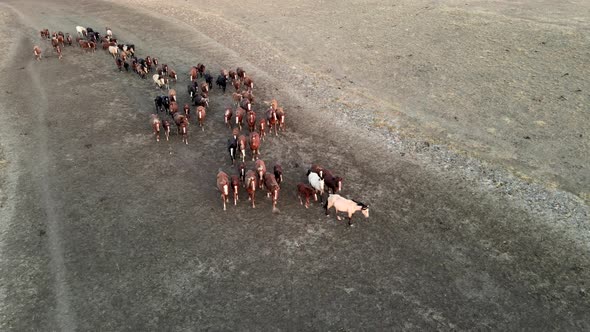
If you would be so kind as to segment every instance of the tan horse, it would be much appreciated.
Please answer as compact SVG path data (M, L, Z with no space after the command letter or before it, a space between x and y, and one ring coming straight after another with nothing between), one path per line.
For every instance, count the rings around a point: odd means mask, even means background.
M267 191L267 196L272 198L273 212L278 212L277 205L280 188L280 187L277 183L275 178L273 174L269 173L265 173L267 174L264 174L264 186L266 187Z
M352 222L351 224L353 214L357 211L360 211L367 219L369 216L369 206L357 201L347 199L337 194L330 194L324 206L325 208L326 216L329 216L329 209L334 207L336 211L336 215L338 220L342 219L338 216L338 212L348 212L348 225L352 227Z
M39 46L34 46L34 48L33 49L36 60L39 61L41 60L41 54L42 52Z
M217 175L217 187L220 192L221 192L221 197L223 202L223 206L224 212L226 209L226 203L229 202L229 186L230 184L228 175L224 172L220 170Z
M264 176L265 172L266 174L266 168L265 164L263 160L258 159L255 163L255 169L258 176L259 187L261 190L263 186Z

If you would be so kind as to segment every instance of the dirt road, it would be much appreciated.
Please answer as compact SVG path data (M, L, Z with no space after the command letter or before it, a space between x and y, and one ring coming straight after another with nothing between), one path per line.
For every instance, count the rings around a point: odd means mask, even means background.
M184 20L183 6L168 3L172 14L154 11L148 4L137 9L101 2L58 0L47 3L24 1L2 4L0 42L14 47L1 49L1 121L0 298L0 330L391 330L451 330L482 329L581 330L590 328L588 285L590 278L587 224L570 225L530 213L518 202L471 185L459 171L439 172L422 163L416 155L394 155L380 135L363 123L363 115L318 108L330 100L350 95L351 87L327 84L334 78L322 77L319 86L307 69L312 63L292 62L264 47L274 36L270 33L254 38L243 29L244 39L231 34L237 26L226 13L202 11L199 21L217 34ZM218 168L233 172L224 149L230 131L223 126L223 110L232 100L215 88L204 133L191 124L188 147L174 134L169 142L154 142L148 122L155 96L164 92L133 74L117 72L113 59L100 50L90 55L77 48L66 48L61 62L44 43L45 59L35 63L31 49L40 28L75 33L74 26L111 27L120 39L135 43L139 54L156 56L179 71L180 104L187 102L188 67L202 61L213 71L243 65L254 78L256 96L261 101L277 98L288 110L289 131L262 143L262 158L270 165L282 163L286 179L280 194L278 215L271 213L271 203L259 191L257 208L252 210L244 199L224 213L214 181ZM356 228L326 217L318 203L306 211L295 197L295 183L305 181L305 171L311 162L322 164L345 177L344 194L370 204L372 213L368 221L355 216ZM254 108L261 117L265 104L257 102ZM246 13L241 24L254 17Z

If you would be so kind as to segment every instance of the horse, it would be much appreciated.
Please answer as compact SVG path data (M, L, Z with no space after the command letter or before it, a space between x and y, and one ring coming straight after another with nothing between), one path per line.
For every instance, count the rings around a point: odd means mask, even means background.
M299 183L298 185L297 183L297 194L299 198L301 206L303 203L302 197L303 198L305 199L305 208L308 208L310 203L310 197L312 197L313 196L315 201L317 202L317 194L314 188L313 188L308 185L303 183Z
M324 179L325 187L327 187L327 191L329 195L331 190L334 195L342 190L342 183L343 179L339 176L333 176L331 172L328 169L324 170Z
M205 65L200 63L198 63L196 67L201 78L202 77L203 77L205 73L206 69Z
M238 77L235 71L231 70L230 70L228 74L228 75L232 82L238 80Z
M163 101L163 97L161 96L157 96L156 98L155 96L154 102L156 110L156 112L163 112L164 110Z
M232 83L232 85L235 89L237 93L240 90L241 86L241 82L239 80L235 80Z
M352 227L352 217L355 212L360 211L367 219L369 216L369 205L367 205L358 201L354 200L347 199L337 194L330 194L324 206L326 214L326 216L329 216L329 208L334 207L336 212L336 216L338 220L342 219L338 216L338 212L347 212L348 216L348 225Z
M241 107L247 111L251 111L252 109L250 100L246 98L243 98L240 103L240 107Z
M202 93L204 94L199 94L195 95L194 102L194 106L199 106L208 107L209 105L209 98L204 96L206 96L206 93Z
M262 141L264 141L264 139L266 135L266 120L264 119L260 119L258 127L258 131Z
M200 87L200 90L204 92L209 92L209 84L208 86L207 82L202 82L199 87Z
M78 36L82 36L86 37L87 33L87 31L84 27L80 26L76 26L76 29Z
M179 108L178 103L174 101L170 101L169 113L173 118L175 114L178 113ZM188 118L187 121L188 123ZM184 117L184 114L183 115ZM185 117L186 119L186 116Z
M58 58L61 59L62 59L62 50L60 46L58 44L55 48L56 53L58 54Z
M238 170L239 174L240 180L244 185L245 187L245 183L246 167L244 162L241 162L238 167L239 171Z
M233 191L234 201L234 205L237 205L239 190L239 177L236 175L232 175L231 178L231 186Z
M154 74L152 77L155 84L161 89L165 84L164 79L158 74Z
M314 173L318 174L318 175L323 181L324 177L324 171L325 169L321 166L316 164L312 164L308 170L306 175L308 175L313 172Z
M204 75L205 81L207 84L210 90L211 88L212 90L212 81L213 77L211 76L209 72L206 72Z
M236 118L236 124L240 131L242 128L243 119L246 113L246 110L238 106L235 113L236 115L235 120Z
M250 103L254 103L255 98L251 91L242 91L241 96L242 94L243 98L248 99Z
M206 115L206 111L205 107L201 106L198 106L196 109L197 116L199 124L199 125L202 129L203 132L204 130L204 123Z
M176 83L177 81L177 75L175 71L171 69L170 70L170 71L168 75L168 77Z
M282 166L279 164L275 164L275 165L273 168L273 172L277 182L280 185L282 183L283 179L283 173Z
M64 36L62 35L58 35L57 38L58 44L62 46L63 47L65 47Z
M270 133L274 127L275 135L278 136L277 125L277 118L275 110L271 108L269 108L266 112L266 118L268 127L271 129L269 129Z
M112 58L116 58L118 54L118 47L116 46L108 46L108 49L109 53L114 57Z
M273 174L269 173L265 173L267 174L264 174L264 186L266 187L267 191L267 196L271 196L272 198L273 212L278 212L278 209L276 207L278 201L278 197L280 189L280 187L277 183L275 178Z
M231 119L233 115L232 109L228 107L225 111L224 114L224 120L227 127L231 129L232 128Z
M231 139L228 139L228 150L232 164L233 166L235 163L236 158L237 156L238 146L237 137L236 139L235 136Z
M221 75L219 75L216 80L216 85L220 88L222 89L223 93L225 93L227 85L227 79L225 76Z
M252 154L252 159L253 161L257 159L258 159L260 153L259 149L260 145L260 137L258 133L256 132L251 132L249 136L249 143Z
M257 183L256 185L257 180L256 173L256 172L252 170L249 170L245 175L245 184L249 198L249 199L252 203L252 208L255 208L255 195Z
M187 119L190 123L190 108L189 104L184 104L183 109L184 114L187 118Z
M53 48L57 47L59 44L57 37L52 37L51 42Z
M50 34L49 29L44 29L40 31L40 35L42 39L48 39L50 38Z
M246 145L247 147L246 136L244 135L240 135L238 138L238 145L241 155L242 162L245 162L246 152Z
M197 79L198 75L198 70L197 68L193 66L190 70L189 72L190 78L192 83L193 82Z
M176 91L174 89L170 89L168 92L168 93L170 100L176 102Z
M320 196L320 201L322 202L323 200L324 186L324 179L320 177L317 173L313 172L308 172L308 180L310 184Z
M193 84L189 84L187 87L187 92L192 100L193 100L197 93L197 89Z
M73 41L71 36L68 32L66 35L66 41L70 47L71 45L72 47L72 43Z
M145 59L147 68L149 69L147 70L151 72L152 68L152 60L151 56L147 55Z
M170 130L170 122L168 120L164 119L162 122L162 124L165 134L167 142L169 140Z
M173 118L175 123L176 124L178 129L178 133L182 135L182 141L186 143L188 146L188 134L187 132L188 122L185 116L181 114L177 113L176 113Z
M226 202L229 202L229 186L230 184L228 176L225 172L219 170L216 181L218 190L221 192L221 198L223 202L223 208L225 212L226 210Z
M123 69L123 60L119 59L121 58L116 58L115 61L117 67L120 73Z
M248 91L252 91L253 90L253 86L254 84L252 79L248 77L245 77L243 81L244 87L245 85Z
M35 57L37 61L40 61L42 57L41 55L42 53L41 48L38 46L34 46L33 50L34 52Z
M276 99L272 99L270 103L270 108L276 111L278 107L278 103Z
M160 97L162 98L162 103L164 111L169 114L170 112L170 100L168 96L164 95Z
M158 142L160 141L161 119L160 121L159 117L155 114L152 114L151 117L150 122L152 126L157 143Z
M232 99L237 107L241 101L242 101L243 97L242 95L236 92L235 92L233 93L232 94Z
M262 189L264 177L264 175L266 172L266 167L264 161L260 159L257 159L255 163L255 170L257 174L258 178L257 179L259 184L259 188L261 188Z
M107 36L110 38L113 36L112 30L108 27L105 27Z
M236 70L236 75L237 73L238 78L243 79L247 78L246 77L246 73L244 69L240 67L239 66Z
M284 131L285 129L285 113L283 108L282 107L278 107L275 113L277 118L279 130Z
M250 132L254 132L256 128L256 115L254 111L251 110L247 112L247 118L246 123L247 121L248 127Z

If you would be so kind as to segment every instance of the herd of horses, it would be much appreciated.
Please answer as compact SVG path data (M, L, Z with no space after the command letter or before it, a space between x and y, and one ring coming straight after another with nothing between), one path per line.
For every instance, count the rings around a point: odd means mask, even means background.
M231 94L231 106L224 109L224 125L232 131L227 143L227 149L232 166L236 169L236 174L229 175L220 168L217 173L216 182L225 211L230 199L230 191L233 196L234 206L238 204L240 187L245 188L252 208L256 208L256 191L265 188L267 196L272 200L272 210L276 213L281 184L284 184L282 166L277 163L272 168L267 170L266 164L260 157L260 146L269 133L279 137L279 132L286 130L285 111L274 98L270 103L259 120L253 106L256 99L254 95L254 81L240 66L235 70L220 69L215 83L225 97L228 84L235 89ZM83 50L95 52L97 43L115 59L115 64L120 72L131 70L144 79L153 72L152 78L157 89L166 89L167 93L154 98L155 111L150 117L150 122L156 142L160 141L162 132L168 142L172 121L176 126L178 135L184 143L188 145L188 129L192 119L191 112L192 104L198 125L204 132L206 115L209 110L209 94L213 88L213 77L204 64L199 63L188 70L190 81L187 87L187 94L190 99L180 111L176 90L170 88L170 84L178 81L178 74L166 64L160 65L156 57L137 58L134 44L121 44L114 38L112 30L107 27L105 36L89 27L76 26L77 42ZM309 209L311 198L322 203L327 216L332 206L336 211L337 220L341 220L337 212L346 212L348 217L348 225L352 227L352 215L359 210L367 219L369 215L369 206L361 202L340 196L343 179L322 166L312 165L307 171L307 183L300 182L296 186L296 192L301 205ZM70 33L55 32L51 35L48 29L40 30L41 39L50 40L55 53L62 59L62 47L73 44ZM247 149L254 164L254 169L246 169ZM34 53L37 60L41 60L41 48L35 45ZM242 133L247 127L248 133Z

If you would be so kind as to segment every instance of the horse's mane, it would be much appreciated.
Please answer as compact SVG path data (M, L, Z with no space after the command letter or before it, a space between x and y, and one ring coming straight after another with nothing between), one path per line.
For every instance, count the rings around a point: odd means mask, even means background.
M356 204L362 207L365 208L367 207L367 205L363 203L353 199L351 199L353 202L358 203Z

